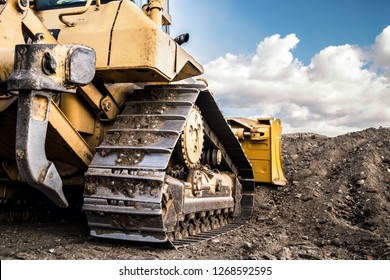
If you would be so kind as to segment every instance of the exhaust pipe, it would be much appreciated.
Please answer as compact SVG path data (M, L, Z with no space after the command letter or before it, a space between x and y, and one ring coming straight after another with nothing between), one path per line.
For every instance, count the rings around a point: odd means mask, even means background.
M183 34L182 34L178 36L173 40L180 45L181 45L189 41L189 33L185 33Z

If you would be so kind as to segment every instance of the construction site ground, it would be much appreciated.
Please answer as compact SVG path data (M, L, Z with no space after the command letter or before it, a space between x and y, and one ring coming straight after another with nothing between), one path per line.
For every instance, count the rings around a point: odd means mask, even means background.
M322 135L307 133L283 135L283 166L288 182L287 186L257 185L255 196L255 209L251 218L244 227L220 237L176 250L135 243L102 240L90 237L87 224L81 212L69 219L63 218L45 222L1 222L0 227L0 259L178 259L231 259L235 260L248 259L305 259L363 259L390 259L390 128L369 129L331 138Z

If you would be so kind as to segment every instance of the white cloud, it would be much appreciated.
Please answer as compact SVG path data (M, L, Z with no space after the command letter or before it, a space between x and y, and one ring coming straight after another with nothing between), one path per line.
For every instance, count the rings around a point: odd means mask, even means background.
M373 59L376 67L383 68L389 75L390 67L390 26L389 26L384 29L382 33L376 37L375 43L373 47L374 53L374 57Z
M390 85L389 81L390 69L390 25L377 37L370 49L351 45L331 46L324 49L314 56L309 65L305 65L293 56L292 50L297 47L299 40L295 34L291 34L283 38L279 35L273 35L260 42L254 54L242 55L227 54L206 64L206 77L210 83L210 88L214 93L226 115L237 114L241 116L248 117L255 115L271 115L282 119L284 124L283 128L285 132L307 132L311 131L332 136L369 127L389 126L390 120Z

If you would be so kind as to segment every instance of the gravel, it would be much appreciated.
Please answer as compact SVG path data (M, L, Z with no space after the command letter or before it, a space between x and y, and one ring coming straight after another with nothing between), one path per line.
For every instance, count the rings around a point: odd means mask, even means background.
M97 239L89 237L87 225L82 214L72 220L41 223L0 224L0 259L195 259L268 259L272 260L309 259L390 259L390 215L390 130L386 128L370 129L330 138L319 134L305 133L283 135L283 166L288 182L287 186L281 187L260 184L256 186L255 211L245 227L210 241L202 242L183 249L176 250L126 242L116 242Z

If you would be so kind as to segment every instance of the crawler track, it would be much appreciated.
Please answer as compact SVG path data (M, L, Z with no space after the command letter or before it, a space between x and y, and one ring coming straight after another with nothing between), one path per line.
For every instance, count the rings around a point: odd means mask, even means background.
M244 226L244 222L240 223L231 223L218 229L209 231L210 232L204 232L182 239L172 241L171 243L174 248L177 249L191 245L202 241L206 241L219 236L223 235L240 228Z
M231 131L210 92L203 87L184 85L169 85L167 86L150 86L135 92L101 145L97 148L97 152L86 174L86 181L83 210L86 212L91 235L99 237L157 243L168 243L176 248L185 246L223 234L243 225L246 218L252 213L254 185L252 169L238 141ZM203 115L205 147L221 150L222 158L221 167L216 170L205 164L197 169L211 177L223 175L230 177L234 188L223 187L214 193L205 191L200 195L189 196L191 185L188 180L192 171L184 169L177 158L179 141L190 112L195 106Z

